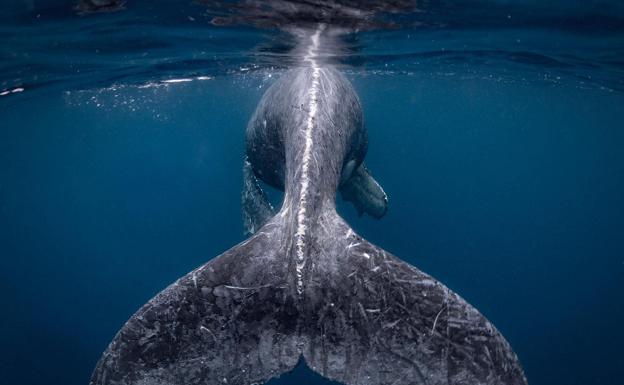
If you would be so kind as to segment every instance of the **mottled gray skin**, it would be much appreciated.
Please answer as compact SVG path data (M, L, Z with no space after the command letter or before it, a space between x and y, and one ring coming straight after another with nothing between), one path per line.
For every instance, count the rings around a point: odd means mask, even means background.
M526 381L516 355L502 336L480 313L455 293L424 273L368 242L353 232L335 210L335 197L343 170L350 161L362 162L367 146L359 101L350 83L334 68L320 68L318 106L311 135L313 145L307 173L303 171L310 90L312 86L312 69L300 68L287 73L267 91L250 122L247 133L247 152L254 172L267 183L285 188L284 202L279 212L249 239L180 279L151 300L130 319L113 340L96 367L91 385L167 384L176 385L263 383L292 369L302 357L310 368L327 378L347 384L524 385ZM296 242L298 226L302 220L306 226L303 247L305 263L301 270L302 291L298 287ZM307 200L301 200L303 174L309 179ZM304 216L299 216L303 203L306 208Z

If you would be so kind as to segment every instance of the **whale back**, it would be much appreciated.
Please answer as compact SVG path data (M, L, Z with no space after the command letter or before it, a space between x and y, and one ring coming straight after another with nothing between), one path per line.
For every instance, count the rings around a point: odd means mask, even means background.
M255 175L271 186L281 190L285 189L286 171L287 163L300 163L300 156L294 152L289 155L296 159L287 159L287 150L300 148L303 137L299 134L307 124L310 109L309 94L313 77L309 68L299 68L288 71L269 87L260 101L248 124L246 132L246 153ZM327 151L332 154L317 155L325 160L332 159L339 163L339 168L343 170L350 161L353 169L361 164L366 154L368 142L360 101L351 83L335 68L328 67L320 70L319 89L319 97L316 103L318 110L314 119L315 154ZM344 146L337 146L336 142L345 142Z

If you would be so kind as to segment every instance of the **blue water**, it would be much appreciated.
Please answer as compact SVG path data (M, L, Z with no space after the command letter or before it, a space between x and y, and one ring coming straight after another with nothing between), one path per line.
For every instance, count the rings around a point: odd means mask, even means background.
M394 16L400 25L393 29L372 29L345 37L343 55L336 60L360 94L370 139L367 164L389 195L389 211L381 221L358 216L354 209L339 200L339 211L359 234L437 278L472 303L501 330L518 355L531 385L622 384L624 319L624 8L617 2L578 2L462 1L423 5L418 13ZM72 9L74 1L9 1L0 12L0 215L0 385L85 385L102 351L130 315L168 284L244 239L240 211L245 125L264 91L294 59L287 54L293 43L280 29L244 25L222 26L210 24L211 14L199 3L128 1L124 10L83 15ZM329 383L301 366L273 383Z

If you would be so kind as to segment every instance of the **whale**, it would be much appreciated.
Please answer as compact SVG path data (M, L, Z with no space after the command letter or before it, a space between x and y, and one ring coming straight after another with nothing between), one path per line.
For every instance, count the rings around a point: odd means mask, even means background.
M358 235L336 211L336 197L339 192L359 210L378 218L386 211L387 197L364 163L368 143L361 104L354 87L339 68L322 61L319 53L325 31L320 27L306 37L300 65L286 71L265 92L247 126L244 168L243 211L249 238L177 280L137 311L121 328L99 360L91 376L90 385L138 385L263 384L292 370L300 361L325 378L349 385L415 384L430 385L522 385L528 384L518 357L503 336L480 312L442 283ZM261 182L284 191L281 207L273 209L261 187Z

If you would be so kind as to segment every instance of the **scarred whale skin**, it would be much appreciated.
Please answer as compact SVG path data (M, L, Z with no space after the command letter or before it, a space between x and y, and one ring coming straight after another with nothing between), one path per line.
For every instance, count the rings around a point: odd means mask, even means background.
M349 81L334 68L318 64L313 55L319 32L311 37L310 52L302 67L289 71L267 90L247 128L247 153L254 174L268 183L285 187L283 207L250 238L173 283L134 314L114 338L95 368L90 385L178 385L263 383L290 370L303 358L309 367L326 378L350 385L413 384L440 385L523 385L528 384L512 348L491 323L463 299L436 280L357 235L335 211L335 198L344 168L351 160L360 165L365 154L366 140L359 100Z

